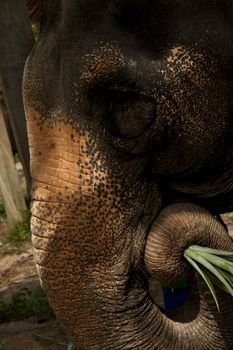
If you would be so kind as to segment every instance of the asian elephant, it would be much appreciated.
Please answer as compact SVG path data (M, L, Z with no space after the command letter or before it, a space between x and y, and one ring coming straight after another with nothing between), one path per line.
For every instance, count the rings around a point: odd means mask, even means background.
M23 90L30 147L32 186L32 238L39 277L58 319L79 350L141 349L146 350L202 350L233 349L233 299L225 293L219 291L220 309L219 314L206 287L193 273L183 259L183 252L191 243L233 251L232 241L218 218L220 213L233 210L233 0L43 0L40 38L30 55L25 66ZM165 311L154 303L148 292L148 277L152 276L162 282L176 282L186 270L192 282L192 295L185 305L174 313Z

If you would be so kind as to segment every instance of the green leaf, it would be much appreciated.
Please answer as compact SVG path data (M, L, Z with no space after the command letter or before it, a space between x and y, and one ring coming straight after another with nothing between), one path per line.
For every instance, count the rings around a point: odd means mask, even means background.
M205 270L206 275L210 278L213 284L214 285L218 287L220 289L229 294L229 293L227 289L218 278L215 277L217 276L215 276L206 269Z
M209 277L203 270L201 270L197 263L190 257L188 256L187 251L184 254L184 256L187 260L196 270L199 273L206 283L213 297L216 304L218 311L220 311L220 310L216 294L210 278Z
M221 269L225 270L229 272L233 275L233 263L225 260L225 259L222 258L214 255L209 254L203 253L200 255L211 263L220 268Z
M222 275L210 262L205 259L207 254L201 253L201 254L188 249L185 251L186 255L187 255L202 265L220 280L227 289L229 294L231 294L233 297L233 290L229 284ZM205 257L202 256L204 255Z
M214 249L200 246L194 245L193 245L188 248L188 249L200 252L202 252L216 255L233 258L233 252L232 252L221 250Z
M224 259L228 261L233 262L233 255L232 257L230 256L225 256Z
M225 279L229 282L232 287L233 287L233 276L229 273L216 267L216 268L219 272L220 273L222 274Z

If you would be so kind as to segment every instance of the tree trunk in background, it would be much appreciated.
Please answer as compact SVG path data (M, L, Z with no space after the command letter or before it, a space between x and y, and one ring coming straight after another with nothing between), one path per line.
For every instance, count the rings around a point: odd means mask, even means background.
M17 171L15 167L14 159L10 143L1 108L0 109L0 191L3 197L5 211L7 216L8 224L9 228L13 228L17 223L23 219L23 212L26 208L23 191L20 187L20 185Z
M1 84L0 85L0 107L2 111L4 120L5 121L5 125L8 133L8 135L11 145L13 153L18 152L14 138L13 132L12 131L8 114L8 111L3 94Z
M3 86L3 90L9 113L10 121L16 144L23 166L28 188L30 187L29 154L26 127L22 97L22 81L24 65L28 55L32 48L34 43L30 22L25 2L25 0L0 0L0 70Z

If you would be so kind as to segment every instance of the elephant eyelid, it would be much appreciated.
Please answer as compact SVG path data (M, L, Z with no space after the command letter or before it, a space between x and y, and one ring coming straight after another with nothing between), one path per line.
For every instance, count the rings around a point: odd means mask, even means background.
M156 104L155 100L143 95L139 95L138 93L126 91L113 90L107 103L107 107L105 108L104 119L105 125L107 129L111 134L127 140L128 139L134 139L142 136L144 132L150 128L154 121L156 116Z

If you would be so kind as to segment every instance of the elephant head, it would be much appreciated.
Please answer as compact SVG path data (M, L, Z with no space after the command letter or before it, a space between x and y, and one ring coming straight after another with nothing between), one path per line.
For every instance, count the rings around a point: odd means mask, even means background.
M172 350L231 349L233 342L233 303L231 297L219 291L221 313L218 313L207 290L198 279L194 279L192 295L184 307L172 314L162 310L152 300L148 292L148 276L152 275L162 282L176 281L188 267L182 258L184 249L191 244L233 250L231 239L217 218L219 213L233 209L233 132L232 124L233 90L232 60L233 54L233 1L197 0L170 1L126 0L68 0L44 0L40 38L27 61L24 76L24 98L30 146L32 186L32 236L38 273L43 287L60 322L79 349L146 349Z

